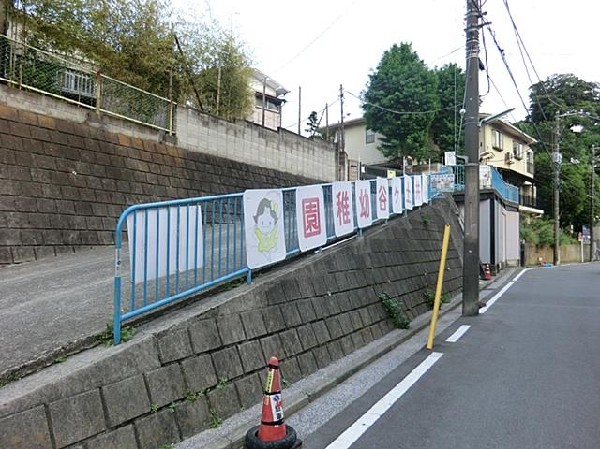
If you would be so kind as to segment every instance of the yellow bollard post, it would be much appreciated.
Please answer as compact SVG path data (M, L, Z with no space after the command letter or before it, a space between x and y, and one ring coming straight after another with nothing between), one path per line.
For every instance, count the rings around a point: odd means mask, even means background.
M431 350L433 346L435 331L439 314L445 267L450 234L450 224L445 224L442 245L442 252L441 256L434 302L428 338L426 346L428 350Z

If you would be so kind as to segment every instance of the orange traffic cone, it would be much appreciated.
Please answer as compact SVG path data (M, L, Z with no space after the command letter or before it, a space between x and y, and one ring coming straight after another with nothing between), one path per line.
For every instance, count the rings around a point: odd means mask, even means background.
M265 387L262 409L262 418L258 433L259 439L264 442L270 442L280 440L286 436L286 426L284 420L280 381L279 363L277 357L271 357L268 364L269 369Z
M269 370L268 372L262 404L262 411L261 424L250 429L246 435L245 445L246 449L302 449L302 441L298 440L295 431L291 426L287 426L284 421L283 404L281 390L279 363L277 357L271 357L267 366Z
M484 263L484 279L487 280L492 280L491 270L490 269L490 265L486 263L485 265Z

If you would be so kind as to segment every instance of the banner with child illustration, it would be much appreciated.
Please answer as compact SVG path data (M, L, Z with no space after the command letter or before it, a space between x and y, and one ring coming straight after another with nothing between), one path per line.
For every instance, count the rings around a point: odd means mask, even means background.
M269 265L283 260L286 256L285 233L283 215L283 196L281 190L246 190L243 197L247 260L247 266L252 269Z

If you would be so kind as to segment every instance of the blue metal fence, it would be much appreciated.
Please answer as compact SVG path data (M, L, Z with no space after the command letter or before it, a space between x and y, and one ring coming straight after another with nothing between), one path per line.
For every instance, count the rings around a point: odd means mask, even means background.
M507 201L514 203L519 204L519 190L516 186L506 183L502 178L499 172L495 167L491 167L492 188L497 191L500 196Z
M493 166L485 166L490 170L491 176L491 188L497 192L500 197L506 201L519 204L519 191L518 187L505 182L497 168ZM453 174L455 178L454 185L454 191L459 192L464 191L465 185L465 174L464 165L458 165L456 166L444 166L440 172L440 174ZM434 196L437 196L438 192L434 192Z
M204 197L135 205L125 210L118 221L115 233L115 264L113 328L115 345L121 341L121 324L214 286L245 276L247 282L251 282L251 270L247 267L244 222L243 193L229 195ZM282 189L283 195L286 251L288 258L300 252L296 224L296 188ZM332 195L332 184L322 184L324 201L327 242L336 241ZM519 204L518 188L504 182L496 169L491 166L491 186L503 199ZM454 191L464 191L464 166L445 166L440 173L455 175ZM371 180L371 209L376 210L376 180ZM353 199L354 233L361 233L357 226L356 198ZM130 234L127 239L130 251L122 251L126 226ZM431 182L427 187L428 201L440 193L431 189ZM128 254L138 254L133 259L129 259ZM394 216L390 202L390 216ZM375 218L373 224L383 221Z
M113 331L115 345L121 341L121 327L123 323L184 298L189 297L211 287L245 276L247 282L251 282L251 272L246 263L246 247L244 226L243 193L228 195L204 197L135 205L128 208L123 212L117 224L115 234L115 265ZM287 258L300 252L296 222L296 188L282 189L284 207L283 218L285 225ZM323 184L327 241L336 240L332 196L332 184ZM376 211L376 180L371 180L371 208ZM354 201L354 233L361 232L356 226L356 201ZM123 251L124 236L127 232L129 251ZM390 202L390 216L394 216ZM375 218L373 224L383 221ZM131 260L129 254L135 255Z

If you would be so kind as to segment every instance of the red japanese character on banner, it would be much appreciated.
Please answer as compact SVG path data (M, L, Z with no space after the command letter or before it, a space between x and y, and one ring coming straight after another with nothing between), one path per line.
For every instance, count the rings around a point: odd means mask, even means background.
M347 191L341 191L337 193L337 214L336 218L337 218L339 224L348 224L351 222L349 192Z
M303 224L304 236L307 238L317 235L321 233L320 206L319 198L306 198L302 200Z
M388 198L386 188L382 186L379 190L378 200L379 202L379 210L384 211L388 210Z
M366 218L370 217L370 196L367 192L366 189L362 189L361 188L359 197L360 207L360 217Z

